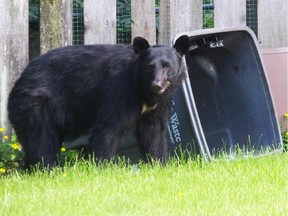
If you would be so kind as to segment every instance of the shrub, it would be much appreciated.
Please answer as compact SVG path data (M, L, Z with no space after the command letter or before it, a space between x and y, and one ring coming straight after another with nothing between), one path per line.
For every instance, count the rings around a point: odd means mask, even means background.
M5 130L4 128L0 128L0 135L2 135L3 139L4 140L0 140L0 176L6 174L8 174L14 171L19 171L23 170L24 164L23 155L24 157L24 152L22 151L22 147L20 143L19 143L15 134L14 132L11 137L10 137L5 134ZM62 147L61 150L61 154L59 157L59 162L62 166L68 163L70 164L74 163L77 159L78 153L78 151L74 150L68 150L64 147Z
M281 124L281 133L283 141L284 149L284 151L288 151L288 132L287 128L288 120L288 112L284 114L282 123Z
M0 132L3 138L3 141L0 141L0 175L2 174L9 173L14 170L18 170L22 168L23 164L23 156L22 147L17 140L17 139L14 133L11 138L10 136L5 135L5 130L4 128L0 128Z

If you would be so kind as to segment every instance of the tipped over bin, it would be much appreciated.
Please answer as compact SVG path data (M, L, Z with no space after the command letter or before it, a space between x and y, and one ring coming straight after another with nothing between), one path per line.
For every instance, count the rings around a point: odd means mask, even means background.
M185 57L188 77L186 81L186 86L190 85L191 92L186 98L190 110L198 115L200 121L200 125L196 125L191 121L192 127L197 134L202 134L201 140L196 139L202 154L209 156L214 153L218 153L224 151L233 156L237 148L257 154L262 154L273 151L280 151L283 149L281 137L268 82L267 81L264 68L258 50L256 38L251 30L245 27L239 28L227 28L200 30L191 32L182 33L176 36L177 38L184 34L189 36L191 40L190 52ZM189 104L189 100L193 100L194 104ZM196 133L191 131L192 136Z

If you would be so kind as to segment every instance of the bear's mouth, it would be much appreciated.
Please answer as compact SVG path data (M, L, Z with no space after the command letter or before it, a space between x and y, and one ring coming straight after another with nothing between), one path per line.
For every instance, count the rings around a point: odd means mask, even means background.
M167 80L166 80L162 83L161 87L160 85L156 85L152 86L152 93L160 95L164 93L171 83Z

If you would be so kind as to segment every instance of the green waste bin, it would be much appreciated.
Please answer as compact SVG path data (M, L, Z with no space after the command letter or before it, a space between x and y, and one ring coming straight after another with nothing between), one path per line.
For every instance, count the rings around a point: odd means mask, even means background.
M208 155L225 152L232 157L239 151L251 154L264 154L275 151L283 151L283 146L280 131L275 112L268 82L266 78L265 71L258 49L256 37L250 29L246 27L238 28L227 28L200 30L182 33L176 36L176 38L184 34L188 35L191 40L191 48L189 53L185 57L193 99L195 103L191 110L197 113L200 120L201 127L196 129L205 135L202 140L198 141L198 145L207 152L201 152ZM193 129L195 127L192 122Z

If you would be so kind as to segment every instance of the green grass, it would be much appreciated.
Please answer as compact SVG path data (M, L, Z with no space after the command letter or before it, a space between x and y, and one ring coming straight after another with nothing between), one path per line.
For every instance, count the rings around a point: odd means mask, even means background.
M166 215L230 215L288 215L288 154L284 153L264 157L229 160L223 158L215 162L207 163L190 159L186 164L180 164L174 161L165 166L141 164L136 166L126 165L124 163L96 166L91 163L77 163L70 167L66 167L63 173L59 167L49 174L45 172L37 172L31 175L14 173L0 178L0 212L1 216L9 215L46 215L66 215L70 216L79 215L153 215L161 216Z

